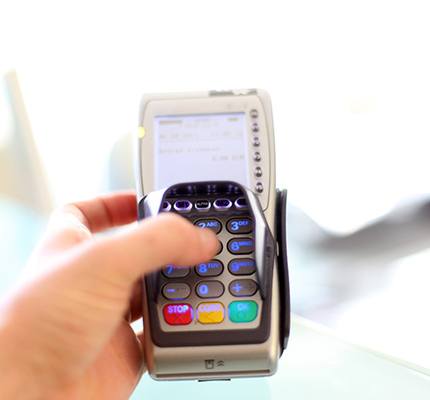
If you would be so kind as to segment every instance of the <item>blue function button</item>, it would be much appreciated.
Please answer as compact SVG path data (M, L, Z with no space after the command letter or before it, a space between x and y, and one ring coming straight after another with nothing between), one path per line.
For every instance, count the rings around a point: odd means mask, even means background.
M219 199L216 199L214 202L214 208L219 211L223 211L227 210L232 207L232 203L229 199L223 198Z
M207 211L210 209L211 205L210 201L206 199L201 199L203 200L196 200L194 204L196 210L203 212Z
M254 273L255 273L256 269L255 261L253 259L247 258L244 258L240 259L234 259L229 262L228 267L229 270L231 274L236 275L250 275Z
M218 281L202 281L197 285L196 290L197 295L202 298L217 298L221 296L224 292L224 287L222 283Z
M236 297L245 297L254 295L256 292L258 287L255 281L250 279L241 279L239 280L235 280L231 282L229 286L229 290L232 295Z
M172 207L170 203L167 201L163 201L161 209L161 212L166 212L170 211Z
M190 201L186 200L177 200L174 204L174 206L173 206L175 210L181 213L185 213L190 212L192 208L192 204Z
M234 218L230 219L227 223L227 230L231 233L237 234L236 233L242 234L252 232L253 228L253 221L249 218L245 217L243 218Z
M217 234L221 231L222 227L221 222L216 219L200 219L193 223L197 226L201 228L205 228L210 229Z
M165 268L163 268L162 273L165 277L170 278L181 278L187 276L190 272L190 267L181 267L175 266L171 264L167 264Z
M216 260L214 260L207 262L198 264L195 268L196 273L200 276L204 276L211 277L217 276L221 274L223 270L223 265L220 261Z
M254 250L254 243L253 239L249 238L236 238L229 241L227 246L229 251L233 254L249 254L253 252Z
M245 198L246 197L240 197L235 200L235 204L236 208L243 209L243 208L247 208L247 202Z
M229 318L232 322L237 323L244 323L251 322L257 318L258 312L258 306L256 302L252 301L235 301L230 303L228 308L229 314Z
M187 284L183 283L168 283L163 287L162 292L165 298L169 300L182 300L188 298L191 292L190 288Z

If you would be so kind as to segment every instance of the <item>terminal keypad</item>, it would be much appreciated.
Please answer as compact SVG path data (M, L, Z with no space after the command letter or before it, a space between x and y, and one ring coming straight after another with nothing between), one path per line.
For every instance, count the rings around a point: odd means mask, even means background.
M166 198L161 211L180 214L198 227L213 230L220 242L220 251L212 260L191 266L166 265L159 275L159 290L158 299L159 315L162 329L166 331L195 331L243 329L255 329L261 316L262 300L259 294L254 253L255 249L254 236L254 221L248 209L246 198L237 195L221 196L212 195L207 198L178 197Z

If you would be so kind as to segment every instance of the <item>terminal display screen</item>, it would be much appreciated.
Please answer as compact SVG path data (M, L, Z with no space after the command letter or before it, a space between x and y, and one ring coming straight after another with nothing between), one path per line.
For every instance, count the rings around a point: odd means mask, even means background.
M245 113L228 113L158 116L154 118L154 153L155 157L154 184L156 190L175 184L188 181L227 180L232 180L249 187L248 145Z

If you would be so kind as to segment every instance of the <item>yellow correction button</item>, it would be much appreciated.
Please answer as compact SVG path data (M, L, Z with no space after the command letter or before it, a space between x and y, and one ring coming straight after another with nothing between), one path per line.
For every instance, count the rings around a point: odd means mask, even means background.
M203 324L214 324L221 323L224 319L224 307L222 303L216 302L205 302L199 304L197 310L198 321Z

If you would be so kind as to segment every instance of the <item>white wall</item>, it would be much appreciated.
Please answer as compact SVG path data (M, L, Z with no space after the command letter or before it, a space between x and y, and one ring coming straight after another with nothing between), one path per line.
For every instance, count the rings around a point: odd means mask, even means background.
M418 193L428 193L428 151L430 95L429 20L428 1L345 1L301 1L185 0L100 2L92 1L0 1L0 63L16 67L21 79L34 129L58 203L93 194L99 190L100 175L112 142L135 124L138 100L142 92L188 90L215 88L262 87L270 90L273 99L277 140L279 186L289 186L292 199L325 226L339 232L355 228L365 220L386 211L400 199Z

